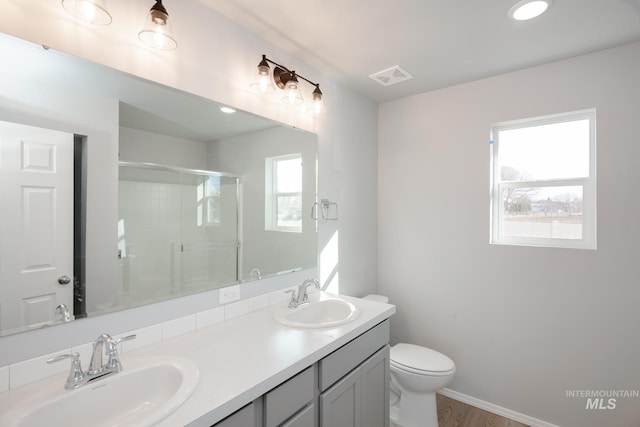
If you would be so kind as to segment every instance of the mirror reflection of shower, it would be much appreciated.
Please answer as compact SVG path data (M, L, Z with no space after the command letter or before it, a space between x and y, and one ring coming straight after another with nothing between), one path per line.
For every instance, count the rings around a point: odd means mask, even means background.
M122 286L117 295L119 302L133 306L165 299L174 295L184 295L228 285L239 281L239 256L238 206L239 176L210 171L194 170L145 163L119 162L119 189L118 255L122 278Z

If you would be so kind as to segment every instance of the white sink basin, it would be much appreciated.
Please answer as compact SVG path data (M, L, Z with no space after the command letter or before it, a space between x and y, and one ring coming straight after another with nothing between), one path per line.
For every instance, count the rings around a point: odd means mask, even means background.
M277 321L286 326L302 328L320 328L333 327L353 321L358 317L360 311L356 306L345 300L333 297L325 297L295 309L291 309L286 306L282 307L277 307L274 311L274 317Z
M0 416L0 425L6 427L55 426L102 427L111 426L134 427L149 426L165 418L185 402L191 394L198 382L199 373L196 364L187 359L168 357L155 358L151 360L136 360L134 364L125 357L123 361L124 370L109 377L87 384L76 390L64 390L64 378L57 377L46 380L47 384L55 380L55 387L46 385L42 391L34 394L12 406L10 410Z

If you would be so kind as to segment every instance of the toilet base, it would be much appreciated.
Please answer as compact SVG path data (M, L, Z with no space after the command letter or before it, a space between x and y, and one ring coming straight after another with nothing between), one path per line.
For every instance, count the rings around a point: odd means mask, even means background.
M402 427L438 427L436 396L435 392L430 393L418 394L403 392L398 403L390 405L390 419L392 423Z
M396 405L391 405L390 410L390 419L391 423L390 427L402 427L399 423L399 407Z

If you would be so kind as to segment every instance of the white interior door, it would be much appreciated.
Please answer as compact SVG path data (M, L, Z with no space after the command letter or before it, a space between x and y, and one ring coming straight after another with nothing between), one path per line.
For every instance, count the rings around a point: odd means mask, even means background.
M63 303L73 310L73 134L0 121L0 335L29 327L37 327L61 317L54 315L57 305ZM65 276L71 280L65 284Z

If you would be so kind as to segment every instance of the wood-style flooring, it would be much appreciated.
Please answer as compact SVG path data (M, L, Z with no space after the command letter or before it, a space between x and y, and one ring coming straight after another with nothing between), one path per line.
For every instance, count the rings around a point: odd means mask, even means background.
M526 425L503 417L442 395L436 394L439 427L529 427Z
M439 427L529 427L529 426L503 417L442 395L436 393L436 397ZM390 427L400 427L392 423Z

